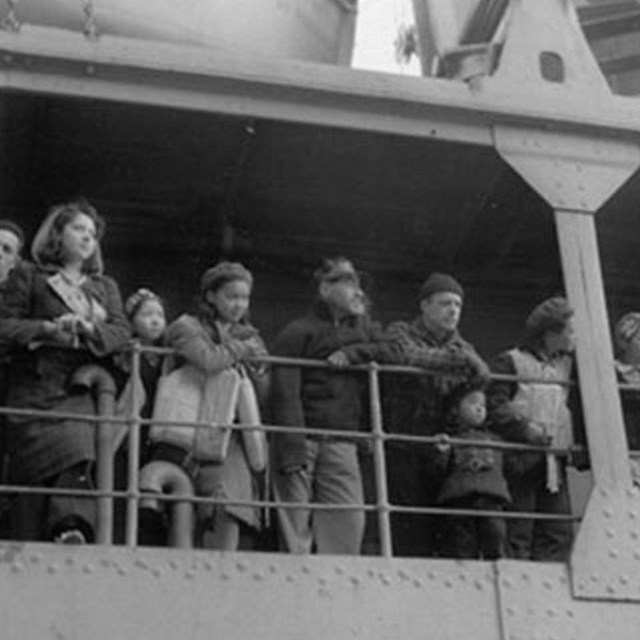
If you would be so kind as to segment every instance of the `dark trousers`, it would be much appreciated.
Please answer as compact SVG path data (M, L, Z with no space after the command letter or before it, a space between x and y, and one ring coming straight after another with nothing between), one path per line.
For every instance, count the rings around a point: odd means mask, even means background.
M20 494L15 497L11 511L13 538L19 540L42 541L52 540L64 530L73 529L80 529L89 543L95 538L96 508L96 499L79 496L61 495ZM73 466L57 475L42 482L41 486L53 489L95 490L95 485L92 475L93 464L85 462Z
M442 556L452 558L469 559L480 558L490 560L505 557L507 548L507 527L504 518L475 516L452 516L444 518L442 542ZM472 495L455 501L447 502L444 506L460 509L468 509L494 511L502 511L504 507L504 502L492 496Z
M508 540L512 557L520 559L563 562L568 560L573 539L573 526L570 522L547 520L511 519L508 526ZM571 513L571 506L566 473L561 473L561 483L557 492L553 493L546 488L546 474L544 468L537 467L538 472L510 478L509 485L512 498L514 511L567 515Z
M386 459L388 490L390 503L401 506L424 507L434 506L439 489L440 479L428 475L429 463L424 448L414 444L392 443L387 444ZM439 516L405 513L391 513L391 527L394 555L406 557L428 557L436 555L440 534L441 524Z

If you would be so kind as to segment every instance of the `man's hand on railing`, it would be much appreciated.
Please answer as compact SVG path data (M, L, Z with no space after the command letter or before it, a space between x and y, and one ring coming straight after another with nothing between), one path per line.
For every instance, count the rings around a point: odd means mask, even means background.
M344 368L350 365L349 360L345 352L341 350L337 350L331 354L327 357L327 362L332 366L336 368Z
M450 439L448 435L443 433L433 436L438 439L435 445L436 450L441 453L448 453L451 448L451 444Z

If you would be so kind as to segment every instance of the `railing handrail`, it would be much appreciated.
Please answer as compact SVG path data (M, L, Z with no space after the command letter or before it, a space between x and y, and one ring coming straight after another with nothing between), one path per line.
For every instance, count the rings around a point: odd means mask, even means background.
M256 363L276 366L329 369L340 372L368 373L371 402L371 430L331 429L299 426L237 423L217 426L232 430L253 429L268 433L295 433L309 437L373 442L378 494L377 502L357 505L358 510L378 512L382 552L386 556L391 556L390 513L488 517L502 517L506 519L527 519L580 521L580 516L502 511L488 511L400 505L389 503L387 495L387 480L385 466L384 444L389 442L428 445L445 444L458 447L477 447L507 451L547 453L567 455L583 451L585 447L575 446L561 448L524 443L456 438L442 433L426 436L422 435L391 433L383 429L379 380L380 374L441 375L443 370L431 370L401 365L387 365L375 363L334 368L327 361L271 356L254 359ZM125 499L127 503L127 544L135 547L137 542L137 509L140 501L149 498L168 503L216 504L265 508L354 510L354 504L287 503L269 500L228 500L210 497L177 495L158 495L139 490L138 462L140 443L140 426L147 425L192 428L211 428L210 424L202 422L180 422L142 418L138 415L96 415L4 407L0 407L0 415L15 415L80 420L115 429L127 425L129 429L129 453L128 486L126 491L84 490L0 485L0 493L55 495L83 495L105 499ZM132 343L127 349L132 355L132 373L139 372L141 354L175 355L174 349ZM511 375L491 374L494 380L560 385L562 381L520 377Z

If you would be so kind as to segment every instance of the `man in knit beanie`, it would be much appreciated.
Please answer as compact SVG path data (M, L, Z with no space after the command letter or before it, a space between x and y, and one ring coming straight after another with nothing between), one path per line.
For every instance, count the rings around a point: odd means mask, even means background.
M536 306L526 319L522 344L499 355L492 367L492 372L517 377L517 381L494 381L488 391L489 423L504 440L543 447L549 446L567 450L577 440L583 439L576 387L568 385L573 377L575 339L573 325L573 310L564 297L554 297L545 300ZM507 456L506 463L514 510L566 515L571 513L567 476L568 453L561 455L541 452L515 452ZM516 519L508 522L508 540L512 555L520 560L567 561L573 536L571 524L565 521ZM534 384L533 380L544 380L545 384Z
M385 386L385 423L390 431L402 434L433 436L439 429L443 415L443 402L452 387L464 382L488 381L489 369L470 343L463 339L458 330L464 299L464 289L452 275L441 273L432 273L420 288L418 298L420 314L411 322L395 322L389 326L388 333L401 344L406 363L429 370L429 376L397 376ZM411 506L429 506L434 504L438 493L437 478L429 476L428 450L417 445L391 441L387 447L387 465L389 469L389 490L391 502ZM409 514L398 514L392 520L397 555L432 555L435 545L435 523L431 518Z

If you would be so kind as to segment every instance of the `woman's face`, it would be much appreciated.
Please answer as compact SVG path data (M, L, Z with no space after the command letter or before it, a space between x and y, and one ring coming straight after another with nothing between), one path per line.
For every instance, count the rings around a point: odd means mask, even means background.
M215 291L207 291L206 298L207 303L215 308L219 318L222 322L231 323L237 323L245 316L249 308L251 288L249 284L243 280L236 280L227 283Z
M139 337L142 341L152 343L158 340L163 334L166 327L166 321L164 309L161 303L156 300L147 300L141 304L133 319L133 328L135 335Z
M65 264L74 263L82 263L92 257L96 250L97 244L96 229L94 221L88 216L82 213L78 213L75 217L70 220L62 230L61 239L63 261Z

